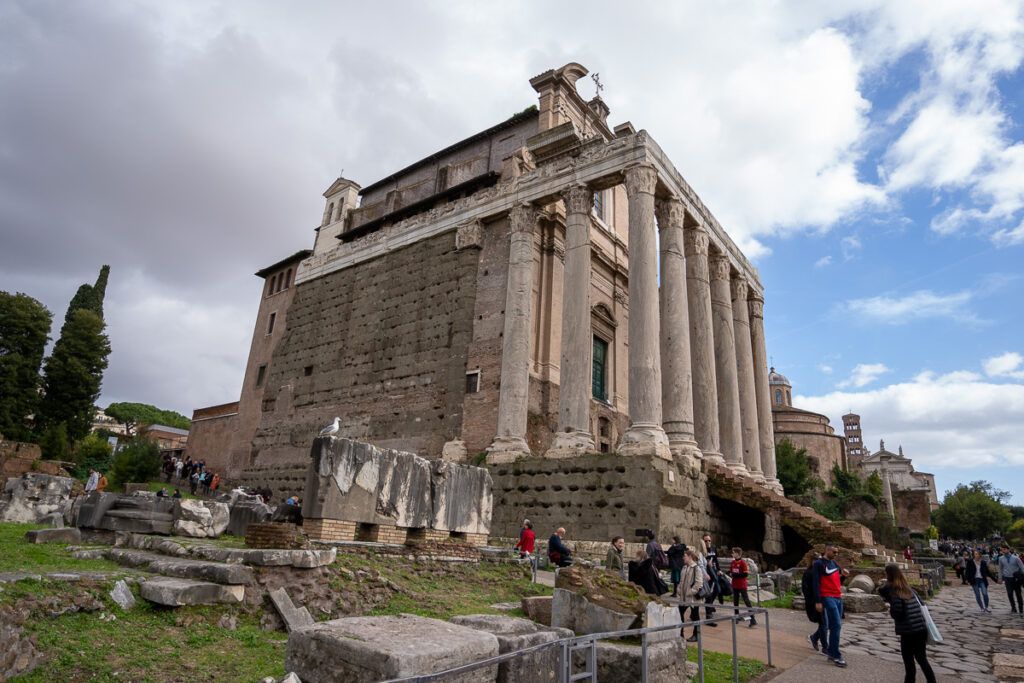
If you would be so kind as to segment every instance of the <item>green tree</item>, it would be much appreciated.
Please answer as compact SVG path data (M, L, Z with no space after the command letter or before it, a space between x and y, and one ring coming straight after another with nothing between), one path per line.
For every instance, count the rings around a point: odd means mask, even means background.
M1010 526L1012 518L1009 508L1000 501L1008 498L1008 493L994 488L992 484L986 481L975 481L966 485L960 484L953 491L947 492L942 502L934 514L934 522L944 536L976 540L984 539L994 534L1000 534Z
M75 446L72 459L75 463L75 476L84 479L91 468L105 473L110 466L111 462L112 449L106 438L97 434L89 434Z
M880 502L884 496L884 485L881 477L878 471L873 471L864 481L864 488L866 492Z
M79 309L72 314L50 356L44 364L44 395L41 405L40 415L43 426L48 427L62 423L66 426L68 437L76 442L89 433L93 421L94 405L99 396L103 373L107 367L110 348L103 320L90 310Z
M66 460L68 455L68 439L66 425L62 423L50 426L45 429L39 441L40 448L45 459L58 460Z
M192 423L188 418L174 411L161 409L149 404L120 402L110 404L104 411L107 415L121 422L124 426L128 435L134 435L136 428L140 425L160 424L183 429L188 429Z
M824 484L814 476L806 449L796 447L789 439L782 439L776 446L776 460L777 476L787 497L799 496L808 494Z
M154 443L144 438L136 437L120 448L113 456L109 470L107 475L114 487L120 487L127 483L147 482L158 477L161 466L161 461L158 446Z
M68 324L74 312L82 309L91 311L103 320L104 314L103 307L110 267L104 264L101 269L98 277L94 285L83 284L79 288L69 304L65 318L64 325Z
M31 433L26 424L26 418L36 413L39 403L39 389L41 384L40 369L52 321L52 315L48 309L35 299L21 293L15 294L0 291L0 434L10 439L24 441L31 439Z

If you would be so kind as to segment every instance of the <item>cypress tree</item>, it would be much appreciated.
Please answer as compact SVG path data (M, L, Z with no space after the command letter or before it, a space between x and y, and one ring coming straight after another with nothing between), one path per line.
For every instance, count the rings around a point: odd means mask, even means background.
M41 382L39 373L52 320L51 312L38 301L26 295L0 292L0 434L14 440L28 440L31 434L25 424L26 418L36 412L39 404L39 389Z

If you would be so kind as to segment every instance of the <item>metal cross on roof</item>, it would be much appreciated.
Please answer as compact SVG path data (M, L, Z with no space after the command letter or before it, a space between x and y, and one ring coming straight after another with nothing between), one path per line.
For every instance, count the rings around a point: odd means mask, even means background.
M600 73L596 72L591 74L591 78L595 84L596 91L596 95L600 96L601 92L603 91L604 87L600 80Z

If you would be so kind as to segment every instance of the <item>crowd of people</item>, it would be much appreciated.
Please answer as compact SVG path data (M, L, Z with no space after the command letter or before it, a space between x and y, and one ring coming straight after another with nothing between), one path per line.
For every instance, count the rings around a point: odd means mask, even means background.
M997 545L991 542L978 544L961 542L945 542L939 545L939 550L954 558L954 572L964 585L971 586L979 609L984 612L991 613L989 589L990 582L1003 583L1012 612L1024 616L1024 601L1021 596L1024 589L1024 553L1016 553L1004 542Z
M204 461L196 461L187 455L183 458L174 456L169 453L164 453L162 461L162 470L166 483L170 484L172 479L176 479L180 484L187 484L192 495L198 494L207 496L216 494L221 482L220 474L207 469Z

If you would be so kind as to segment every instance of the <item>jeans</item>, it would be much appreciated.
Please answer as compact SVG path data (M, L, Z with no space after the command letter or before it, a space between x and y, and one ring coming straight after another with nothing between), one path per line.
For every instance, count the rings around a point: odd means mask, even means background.
M842 659L839 646L842 618L842 602L841 598L833 597L822 597L823 610L822 614L823 622L827 624L828 635L828 639L826 652L830 658L837 660Z
M927 660L926 650L927 642L927 630L916 633L900 635L900 649L905 669L904 683L914 683L916 678L915 660L922 670L928 683L936 683L936 678Z
M1012 611L1016 611L1020 613L1024 613L1024 601L1022 601L1022 587L1021 582L1012 577L1002 577L1006 590Z
M738 608L741 599L741 597L746 607L750 608L752 605L748 593L748 589L741 589L733 588L733 603L735 608ZM750 618L750 623L755 624L756 620L755 616L752 614ZM740 610L734 609L734 614L738 614Z
M976 600L980 608L987 609L989 605L988 587L984 579L975 579L973 583L973 588Z
M817 631L811 635L812 642L819 644L822 652L828 652L828 631L826 619L824 618L824 614L822 614L819 619Z

